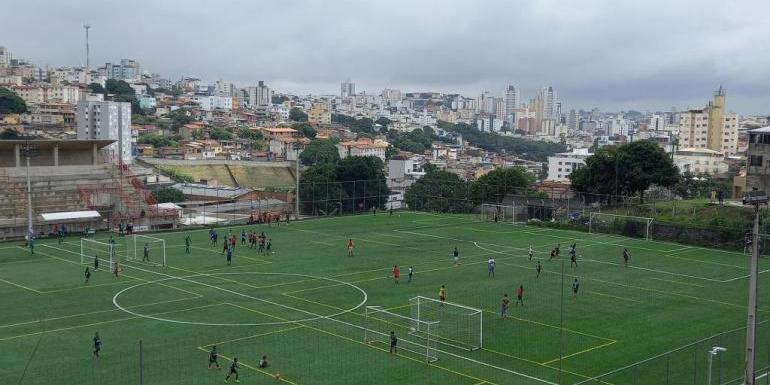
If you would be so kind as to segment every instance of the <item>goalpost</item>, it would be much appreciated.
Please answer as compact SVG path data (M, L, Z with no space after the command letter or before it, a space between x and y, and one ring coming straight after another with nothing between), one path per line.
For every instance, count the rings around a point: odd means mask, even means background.
M88 238L81 238L80 243L80 259L81 264L94 266L95 259L98 258L101 263L106 262L109 271L112 271L114 267L114 262L120 260L125 249L119 247L115 244L103 242Z
M617 234L626 236L643 238L650 240L650 231L654 218L595 212L591 212L589 219L589 233L599 232Z
M492 221L504 223L516 223L515 214L515 206L513 205L489 204L485 203L481 205L481 221Z
M133 250L128 253L128 260L135 262L141 262L153 264L155 265L166 266L166 246L165 241L166 240L146 235L136 234L132 236L133 240ZM149 262L144 261L144 256L145 248L147 248Z
M438 360L435 344L434 334L438 326L439 322L422 321L388 311L379 306L365 306L364 344L382 343L390 347L390 333L393 332L398 340L397 347L399 351L407 351L424 357L427 363L431 363Z
M476 350L482 348L483 332L483 310L450 302L442 302L438 300L421 296L418 296L410 299L411 318L417 320L413 327L420 333L421 322L439 322L441 327L433 332L435 341L441 344L467 350Z

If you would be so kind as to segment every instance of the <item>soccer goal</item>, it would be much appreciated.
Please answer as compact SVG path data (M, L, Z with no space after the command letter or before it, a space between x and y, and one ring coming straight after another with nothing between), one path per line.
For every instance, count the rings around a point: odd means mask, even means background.
M128 254L128 260L135 262L141 262L155 265L166 266L166 245L164 239L154 237L140 234L132 235L132 246L130 251ZM147 251L149 262L144 260L145 247Z
M476 350L482 348L483 332L483 310L450 302L442 302L438 300L421 296L410 298L410 314L412 319L416 320L413 327L417 333L421 333L421 327L424 322L439 322L440 328L433 331L433 338L437 343L466 350Z
M432 322L417 320L407 316L388 311L379 306L366 306L365 311L364 342L367 344L380 343L389 348L391 331L398 340L397 347L398 351L407 351L425 358L426 362L434 362L438 360L433 334L437 328L439 323L435 321Z
M623 215L595 212L591 212L589 219L589 233L608 233L640 238L650 239L650 231L654 218Z
M116 244L112 243L104 242L88 238L81 238L80 243L80 254L81 264L95 266L95 259L99 260L100 267L107 267L111 272L114 267L114 262L118 261L124 257L125 247L120 247ZM106 265L101 264L106 263Z
M487 222L516 223L515 214L515 206L511 205L489 204L481 204L481 220Z

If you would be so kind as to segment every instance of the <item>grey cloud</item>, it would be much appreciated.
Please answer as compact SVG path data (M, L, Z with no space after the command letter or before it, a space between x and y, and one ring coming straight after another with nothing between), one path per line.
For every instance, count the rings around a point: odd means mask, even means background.
M711 92L721 83L728 89L728 107L742 113L768 112L770 99L770 46L765 41L770 32L770 2L762 0L733 1L593 0L477 0L471 1L409 0L189 1L173 0L121 2L87 0L55 1L34 0L14 3L14 15L0 23L0 44L39 64L72 65L83 63L82 22L91 22L94 64L126 57L138 59L146 68L173 78L194 74L208 80L223 79L244 85L263 80L291 92L337 93L339 81L350 76L360 88L376 94L382 87L398 87L407 90L456 91L472 96L486 89L499 94L507 83L519 84L526 99L544 85L555 86L567 108L638 109L654 110L695 106L706 102Z

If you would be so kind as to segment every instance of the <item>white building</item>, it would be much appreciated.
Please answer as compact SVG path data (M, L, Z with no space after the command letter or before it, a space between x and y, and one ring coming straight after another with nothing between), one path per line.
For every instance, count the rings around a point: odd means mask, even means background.
M117 163L119 158L126 164L132 164L131 121L131 104L124 102L96 102L82 101L77 104L76 120L77 124L77 139L110 139L118 141L104 148L109 161Z
M201 95L193 95L191 98L192 101L198 103L204 111L212 111L217 109L226 110L232 110L232 97L217 96Z
M736 113L726 111L726 92L721 88L714 94L713 99L705 108L689 110L679 114L679 142L682 147L705 148L721 152L728 156L733 155L737 152L738 132L738 117Z
M493 133L499 132L502 128L503 124L503 120L497 119L495 117L491 117L481 117L476 120L476 125L478 130L482 132Z
M267 111L272 102L272 91L263 81L259 81L257 87L246 87L246 98L247 96L246 104L248 108L255 110L262 110Z
M650 119L647 129L650 131L660 131L665 130L667 123L666 119L664 116L658 115L653 115Z
M548 157L548 176L546 180L564 182L569 180L569 175L575 170L585 165L585 159L594 154L589 153L587 149L576 149L568 153L558 153L553 156Z
M520 103L520 90L513 85L508 85L505 94L505 119L509 121L513 128L516 124L517 117L516 114L516 109L519 108Z
M12 56L11 53L6 47L0 46L0 68L6 68L10 67L11 63Z
M426 174L422 169L422 157L414 156L406 159L392 159L388 160L387 165L388 169L387 184L390 188L404 189L413 184Z
M137 97L139 104L140 108L145 109L152 109L156 107L156 102L157 104L155 97L148 95L138 95Z
M673 158L674 164L679 168L682 173L688 172L695 174L701 174L706 173L712 175L726 173L728 170L728 164L724 162L725 158L723 153L705 148L685 148L675 152Z
M341 91L340 96L343 98L347 98L352 97L356 95L355 87L355 83L351 82L350 78L347 79L341 83Z
M27 86L24 85L11 87L16 94L28 104L32 105L53 102L73 104L78 102L80 98L80 91L78 87L72 86L31 85Z
M351 156L375 156L385 161L385 152L389 144L386 142L379 140L374 141L370 139L365 138L354 141L346 141L338 143L337 146L339 152L340 158L345 158Z

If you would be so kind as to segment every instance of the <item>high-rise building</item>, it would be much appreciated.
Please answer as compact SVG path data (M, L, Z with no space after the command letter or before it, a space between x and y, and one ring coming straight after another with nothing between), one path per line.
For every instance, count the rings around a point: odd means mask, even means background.
M651 117L647 128L649 132L650 131L661 131L665 129L666 125L666 118L663 116L655 114Z
M722 152L727 156L735 154L737 150L738 130L738 117L736 113L726 112L726 91L720 86L719 90L714 93L713 100L704 108L684 111L679 114L679 147L684 148L705 148Z
M116 163L132 164L131 125L131 104L126 102L104 101L100 102L88 101L80 101L77 105L77 113L76 117L77 127L77 139L110 139L118 141L103 149L107 158Z
M259 81L257 87L246 87L246 105L250 108L256 110L267 110L272 102L272 91L263 81Z
M120 64L105 63L105 66L98 69L99 74L103 76L107 79L112 79L123 80L128 82L140 80L141 76L141 68L139 62L131 59L122 59Z
M516 111L519 107L520 103L520 90L513 85L508 85L505 94L505 119L509 121L513 126L517 120Z
M391 89L384 89L381 94L382 101L386 104L391 104L400 102L403 99L401 90Z
M7 68L11 66L11 63L12 57L11 53L6 47L0 46L0 68Z
M350 78L347 79L341 83L341 91L340 95L343 99L344 98L352 97L356 95L355 88L355 83L351 82Z
M574 109L571 109L567 118L567 124L568 130L573 131L577 131L579 127L578 124L579 124L579 120L578 115Z
M325 102L314 102L308 112L308 122L313 123L326 125L331 124L331 110L329 105Z

